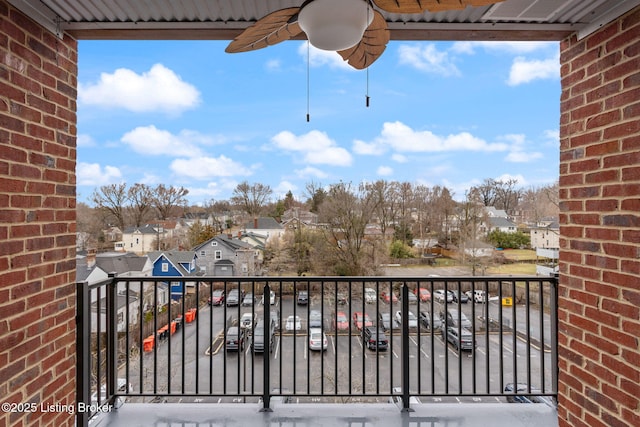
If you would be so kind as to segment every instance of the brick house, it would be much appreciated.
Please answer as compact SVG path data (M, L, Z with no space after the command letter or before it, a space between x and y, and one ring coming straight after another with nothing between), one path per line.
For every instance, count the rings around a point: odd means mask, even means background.
M606 20L593 23L594 30L579 37L573 30L559 37L561 49L560 198L559 381L558 418L561 426L640 425L640 288L640 213L640 6L633 2L617 2ZM47 28L33 20L48 16L43 2L0 0L0 145L0 394L5 402L29 402L73 405L76 391L75 309L76 153L77 41L72 30L59 39L53 18ZM71 426L76 416L67 412L1 413L0 425ZM474 31L447 32L431 30L430 37L469 39L480 36ZM504 32L503 38L518 39L536 38L525 31ZM167 29L166 38L186 35ZM35 4L21 12L12 5ZM625 3L633 6L631 10L620 9ZM429 37L418 31L413 38ZM218 37L234 37L230 31ZM132 30L119 36L132 37ZM151 34L136 37L152 38Z

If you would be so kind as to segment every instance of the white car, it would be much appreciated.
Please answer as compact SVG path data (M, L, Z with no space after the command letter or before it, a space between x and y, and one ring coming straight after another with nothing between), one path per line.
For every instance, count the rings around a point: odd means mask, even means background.
M328 345L328 341L325 333L319 328L313 328L309 330L309 350L323 351L327 349Z
M301 320L299 316L288 316L286 320L285 326L285 330L287 331L291 331L295 330L298 331L302 329L301 322Z
M241 316L240 323L240 327L244 329L251 330L253 326L253 317L251 313L245 313Z
M366 303L375 303L377 299L376 293L374 289L370 288L365 288L364 291L364 299Z
M417 328L418 326L418 319L414 313L410 311L408 313L408 324L409 328ZM397 311L395 315L395 318L397 322L401 327L402 324L402 313L401 311Z
M434 291L433 296L434 294L434 300L438 302L443 303L445 302L445 291L441 289L439 289ZM453 302L453 294L451 291L447 291L446 296L446 300L448 303Z
M270 305L274 305L276 301L276 295L274 291L270 291L269 300ZM261 302L262 305L266 304L265 303L265 295L263 294Z
M477 303L483 303L487 302L487 295L484 290L480 290L476 289L473 293L471 291L467 291L466 293L469 298L470 299Z

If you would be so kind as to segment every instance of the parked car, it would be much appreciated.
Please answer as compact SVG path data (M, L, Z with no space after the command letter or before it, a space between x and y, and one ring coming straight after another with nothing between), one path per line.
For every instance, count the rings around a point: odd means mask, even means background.
M265 322L259 321L256 326L253 332L252 343L252 350L257 353L264 352L266 343L269 342L269 351L272 352L274 345L275 327L275 323L272 321L269 327L265 328ZM265 335L266 334L267 338L265 341Z
M457 308L448 308L447 312L441 312L440 315L441 321L446 324L447 327L458 327L458 319L460 315L461 327L464 328L473 328L472 323L463 312L459 312Z
M364 314L361 312L357 312L353 313L353 323L355 327L359 330L362 330L363 327L373 326L373 322L371 321L369 316L368 314Z
M407 299L409 304L417 304L418 300L418 298L413 291L409 291L407 295L408 295Z
M378 313L379 319L378 324L383 330L387 331L393 328L393 321L391 317L391 313L382 311Z
M446 344L450 342L453 344L456 350L469 351L473 350L473 336L471 332L464 328L460 329L460 336L457 327L449 327L441 329L442 333L442 337ZM446 331L446 337L445 334L445 329Z
M380 293L380 297L384 302L388 303L392 302L394 303L398 302L398 298L393 292L389 292L383 291L381 292Z
M435 329L440 329L442 324L441 319L437 316L435 316L427 310L419 311L419 319L422 326L430 330L432 329L437 330Z
M362 333L363 341L367 348L371 350L386 351L388 347L388 341L385 335L383 330L376 327L364 327Z
M237 306L239 303L240 298L240 294L239 290L235 289L232 289L228 294L226 298L226 305L229 306Z
M347 331L349 328L349 322L347 317L345 313L341 311L335 312L335 316L332 316L334 320L334 327L336 331Z
M255 302L254 295L252 292L248 292L244 297L242 301L242 306L252 306L254 303Z
M486 292L483 290L479 290L477 289L473 291L473 294L470 290L466 292L466 295L476 303L486 303L488 300Z
M305 290L300 290L299 292L298 290L297 300L297 304L300 305L304 305L308 304L308 292Z
M309 314L308 325L309 329L316 328L323 328L323 324L322 315L320 311L314 309L309 312Z
M375 303L377 299L376 292L374 289L370 288L365 288L364 291L364 299L366 303Z
M209 305L218 306L219 306L224 302L225 296L225 291L220 289L217 289L213 291L211 296L208 301Z
M269 303L270 305L274 305L276 301L276 295L274 291L270 291L269 298ZM261 304L264 305L265 305L265 297L264 293L261 300Z
M417 328L418 326L418 319L413 312L409 311L407 316L408 318L408 324L409 328ZM395 315L395 319L399 326L401 327L402 323L402 311L398 310L400 311L396 311Z
M513 395L506 395L507 402L512 403L544 403L552 407L555 406L551 398L544 396L536 396L528 393L538 394L542 392L537 388L531 387L529 391L526 383L517 383L517 386L514 386L514 383L507 383L504 388L504 393L513 393Z
M272 310L270 313L270 320L273 325L274 323L275 330L280 330L280 316L278 311L276 310Z
M468 295L458 290L455 291L451 291L453 296L453 302L458 302L458 299L460 303L468 303L469 299Z
M309 350L323 351L328 348L328 341L325 333L319 328L313 328L309 330Z
M236 326L232 326L228 328L225 336L226 340L226 351L240 351L244 349L245 334L243 329Z
M253 321L254 321L252 313L244 313L242 315L239 323L241 328L246 330L250 332L253 326Z
M431 300L431 294L429 290L425 288L417 288L414 292L421 302L427 302Z
M439 290L434 291L434 300L438 302L443 303L445 302L445 291L441 289L437 289ZM446 302L453 302L453 294L451 291L447 291L446 296Z
M292 316L292 315L287 317L285 324L285 330L288 331L294 331L294 330L298 331L302 329L301 322L301 320L299 316Z

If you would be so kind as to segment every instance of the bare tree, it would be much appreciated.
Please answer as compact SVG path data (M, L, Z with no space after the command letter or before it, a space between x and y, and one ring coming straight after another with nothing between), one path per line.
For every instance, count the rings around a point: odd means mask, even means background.
M173 210L177 207L186 203L186 195L188 194L188 190L183 187L175 187L171 186L167 187L160 183L153 191L152 204L157 211L160 219L165 220L170 217Z
M496 194L495 207L504 210L508 213L517 207L521 197L521 190L517 189L516 190L517 180L512 178L505 181L499 180L495 182L495 192Z
M388 182L384 180L379 180L374 183L369 185L368 189L377 200L377 208L375 213L383 236L386 236L387 230L391 225L395 223L397 215L398 195L397 191L399 186L397 182Z
M126 205L128 201L128 194L125 183L113 184L102 186L92 194L91 198L96 208L105 212L110 217L121 230L124 230L125 226L125 215Z
M484 206L494 206L497 197L496 192L496 181L490 178L486 178L481 185L473 187L474 190L478 195Z
M363 183L354 189L351 184L339 183L329 189L327 198L320 208L320 220L330 225L326 231L328 239L334 243L337 273L347 275L364 275L375 266L375 260L371 259L376 250L374 241L365 240L366 229L376 211L379 200L374 193L368 191Z
M259 216L263 208L266 204L272 194L272 190L270 186L257 183L250 185L246 180L235 187L231 201L242 208L250 217L255 217Z
M129 203L128 210L133 223L137 227L139 227L145 223L149 218L149 213L151 212L152 204L152 191L150 187L145 184L140 183L136 183L128 189L127 196Z
M305 185L305 194L308 198L307 203L310 207L309 209L311 212L318 213L320 205L323 203L327 195L321 183L311 181Z

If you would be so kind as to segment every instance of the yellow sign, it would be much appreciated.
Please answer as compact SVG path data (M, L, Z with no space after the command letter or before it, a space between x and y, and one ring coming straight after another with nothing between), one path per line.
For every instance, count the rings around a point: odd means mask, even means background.
M506 297L502 298L502 305L505 306L512 306L513 304L512 298L510 297Z

